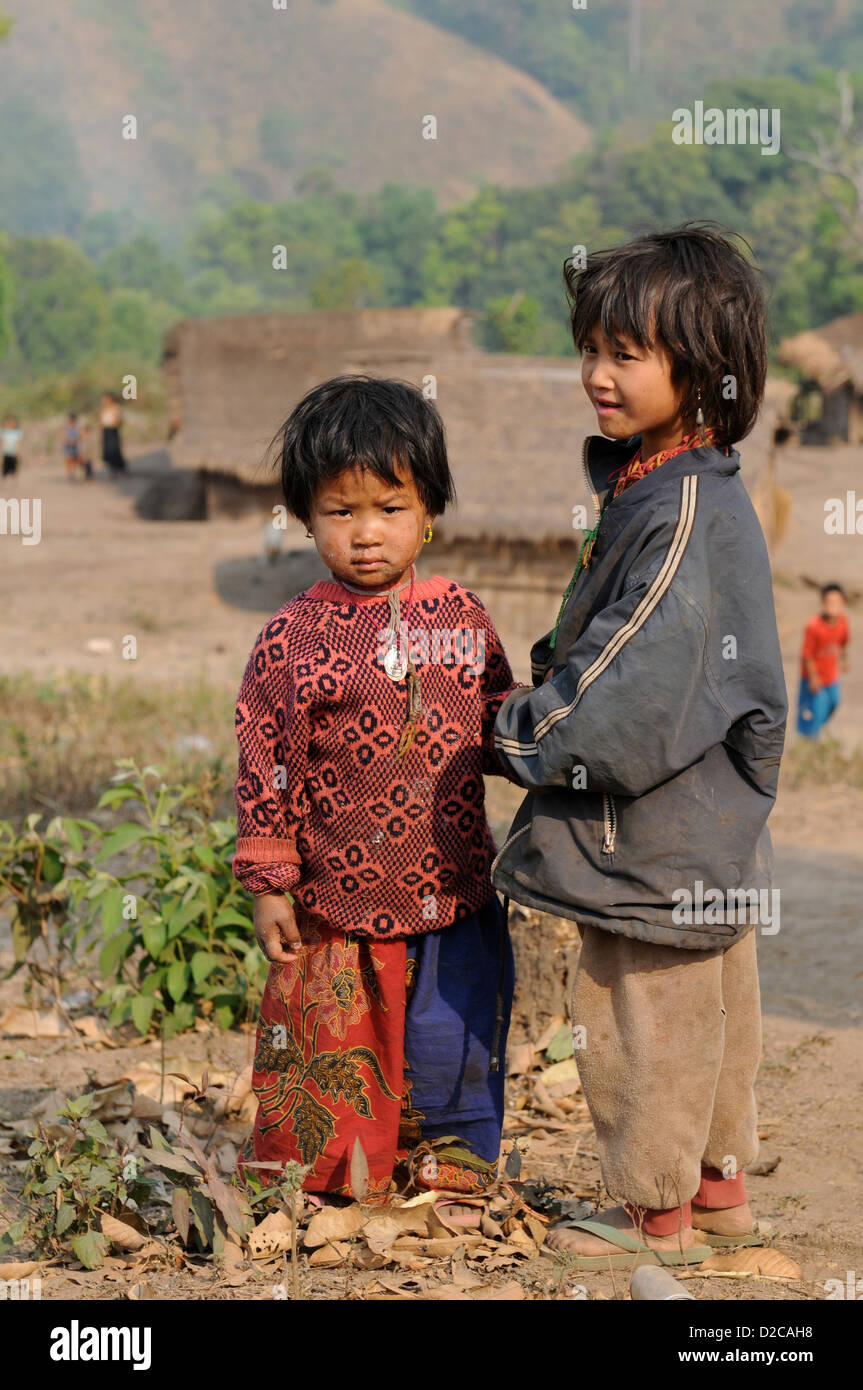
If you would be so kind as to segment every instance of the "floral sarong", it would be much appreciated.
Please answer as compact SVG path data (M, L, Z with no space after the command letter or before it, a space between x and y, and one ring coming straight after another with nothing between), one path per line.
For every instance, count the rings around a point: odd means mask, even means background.
M307 1191L351 1194L350 1162L358 1137L368 1164L368 1194L383 1196L396 1184L480 1193L496 1179L503 1113L504 1053L513 992L512 953L501 904L495 895L482 909L460 922L417 938L386 941L344 935L294 905L304 947L295 963L270 967L258 1028L252 1086L260 1105L245 1162L278 1163L294 1160L311 1167L303 1185ZM489 1070L492 1047L500 1057L499 1070ZM279 1171L261 1168L263 1178Z

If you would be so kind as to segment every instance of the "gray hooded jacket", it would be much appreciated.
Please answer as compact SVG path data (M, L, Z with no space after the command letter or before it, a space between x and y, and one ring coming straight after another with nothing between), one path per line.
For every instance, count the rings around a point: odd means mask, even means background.
M495 747L509 775L528 791L491 871L495 887L522 904L641 940L693 949L727 948L751 929L770 886L772 851L766 821L775 799L787 706L767 551L760 525L739 474L739 455L704 446L675 456L612 499L609 475L627 463L638 441L585 440L583 464L600 520L592 557L568 596L552 651L550 632L531 648L533 689L516 689L496 716Z

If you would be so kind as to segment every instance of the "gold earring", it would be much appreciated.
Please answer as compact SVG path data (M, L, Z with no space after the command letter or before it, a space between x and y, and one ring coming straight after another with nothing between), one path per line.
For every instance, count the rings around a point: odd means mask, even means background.
M431 524L427 522L423 538L424 543L428 543L432 540L433 532Z
M695 422L699 439L703 444L704 438L704 415L701 404L701 391L699 387L697 394L697 410Z

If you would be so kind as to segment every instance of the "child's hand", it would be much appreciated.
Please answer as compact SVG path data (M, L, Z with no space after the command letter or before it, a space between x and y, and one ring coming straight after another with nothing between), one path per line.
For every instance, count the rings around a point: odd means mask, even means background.
M554 672L553 668L549 667L545 674L543 678L543 683L545 683L554 677Z
M293 908L283 893L274 892L257 895L254 901L254 925L257 942L264 956L272 963L281 964L290 963L296 960L302 943Z
M810 676L807 681L809 690L812 695L816 694L821 688L821 682L819 678Z

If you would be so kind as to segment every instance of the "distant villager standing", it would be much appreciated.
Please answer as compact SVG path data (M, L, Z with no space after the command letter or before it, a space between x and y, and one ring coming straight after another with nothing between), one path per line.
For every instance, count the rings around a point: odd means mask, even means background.
M90 427L85 421L81 421L79 428L79 442L78 463L86 479L92 479L93 473L90 436L91 432Z
M63 436L63 451L65 462L66 476L70 480L77 476L79 461L80 431L78 424L78 415L70 410L67 415L67 424Z
M13 414L9 414L4 418L2 430L2 476L6 478L17 473L22 432L19 426L18 418Z
M125 471L126 463L122 450L120 435L122 415L118 397L111 393L104 393L102 397L99 417L102 434L102 460L112 473Z

